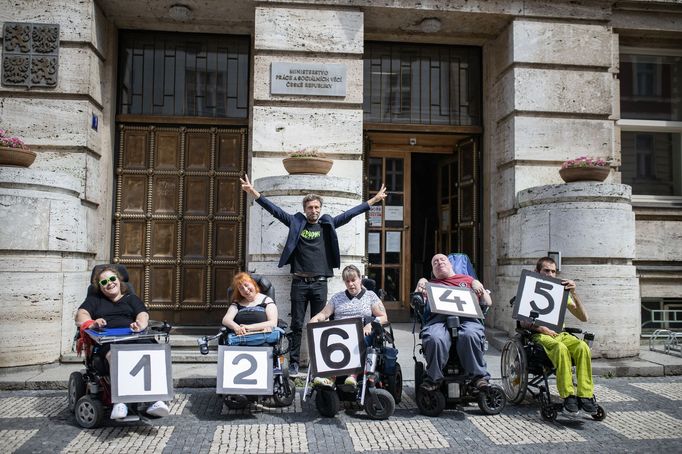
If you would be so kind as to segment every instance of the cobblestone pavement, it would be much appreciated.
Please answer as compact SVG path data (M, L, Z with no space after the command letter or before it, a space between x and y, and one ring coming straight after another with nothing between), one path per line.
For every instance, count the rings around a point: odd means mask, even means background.
M348 407L333 418L320 418L313 401L301 402L300 393L289 408L274 408L255 403L245 410L228 410L213 389L177 389L171 407L171 416L161 419L122 423L107 420L102 428L86 431L76 425L73 415L67 410L66 391L0 391L0 453L110 453L152 453L289 453L299 452L322 453L399 451L430 452L437 450L448 452L682 452L682 377L662 377L596 378L596 395L607 412L607 418L599 423L584 413L573 418L561 413L554 424L541 419L537 404L530 402L508 407L498 416L485 416L475 405L445 411L440 417L431 418L420 415L414 402L414 388L406 386L403 400L389 421L375 421L368 419L363 411Z

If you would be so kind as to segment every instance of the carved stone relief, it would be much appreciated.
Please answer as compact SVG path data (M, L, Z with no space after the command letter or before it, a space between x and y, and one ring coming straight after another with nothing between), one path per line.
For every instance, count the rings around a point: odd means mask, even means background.
M4 24L3 35L2 85L7 86L44 87L51 88L56 87L58 78L59 48L59 24L16 23L8 22Z

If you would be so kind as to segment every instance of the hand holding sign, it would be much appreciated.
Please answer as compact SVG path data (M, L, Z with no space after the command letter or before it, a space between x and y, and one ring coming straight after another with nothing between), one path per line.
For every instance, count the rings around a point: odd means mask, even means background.
M512 317L518 320L532 322L538 325L547 327L557 332L562 329L568 298L568 294L561 280L530 271L524 270L521 276L514 305ZM531 317L531 312L535 312L538 317Z

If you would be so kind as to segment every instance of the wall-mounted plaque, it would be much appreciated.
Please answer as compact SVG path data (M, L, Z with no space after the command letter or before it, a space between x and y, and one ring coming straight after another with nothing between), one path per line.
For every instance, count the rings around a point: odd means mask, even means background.
M347 79L346 74L346 64L313 64L278 62L272 62L271 67L271 81L270 90L271 94L290 95L335 96L339 97L346 96Z

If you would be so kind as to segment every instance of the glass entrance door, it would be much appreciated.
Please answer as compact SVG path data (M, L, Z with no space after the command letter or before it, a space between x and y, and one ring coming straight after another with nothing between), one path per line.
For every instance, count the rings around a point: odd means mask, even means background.
M383 203L370 207L367 243L368 261L368 275L377 282L377 286L386 292L384 303L391 319L391 312L396 311L402 314L409 303L410 255L409 223L410 217L410 154L383 152L379 153L373 152L369 158L368 173L368 194L375 194L384 182L389 194Z

